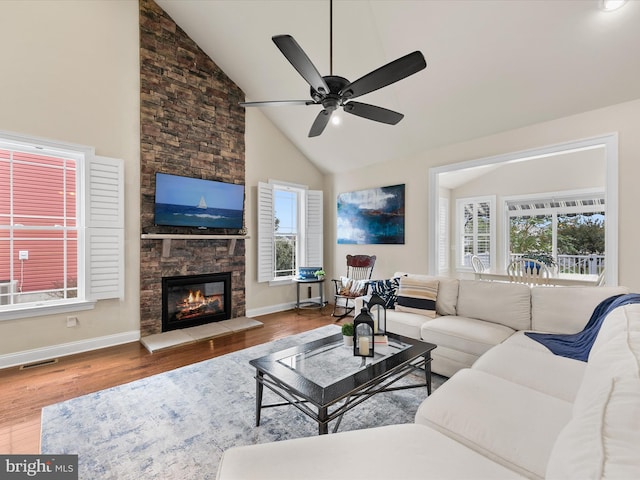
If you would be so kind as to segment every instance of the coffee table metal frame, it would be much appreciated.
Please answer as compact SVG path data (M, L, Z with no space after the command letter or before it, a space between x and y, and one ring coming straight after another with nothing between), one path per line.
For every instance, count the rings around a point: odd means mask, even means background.
M281 364L279 360L304 352L309 352L337 342L342 342L342 334L337 334L287 349L250 361L251 365L256 368L256 426L260 425L261 409L288 405L292 405L317 422L319 427L319 435L328 433L328 423L337 419L333 432L338 430L342 417L345 413L377 393L427 386L427 394L431 394L431 352L436 345L393 334L388 334L390 341L394 339L410 346L372 364L369 364L332 384L323 387L304 377L301 373ZM398 381L416 370L423 370L425 377L425 382L399 386L392 386ZM281 403L263 405L262 401L264 386L285 400Z

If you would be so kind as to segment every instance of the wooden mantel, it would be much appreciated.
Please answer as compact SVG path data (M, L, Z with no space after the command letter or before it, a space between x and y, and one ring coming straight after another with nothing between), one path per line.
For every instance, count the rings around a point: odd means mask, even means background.
M152 240L163 240L162 255L164 257L170 257L171 241L172 239L183 240L228 240L228 251L229 255L233 255L235 250L236 240L245 240L251 238L247 235L231 235L191 234L166 234L149 233L141 235L141 239Z

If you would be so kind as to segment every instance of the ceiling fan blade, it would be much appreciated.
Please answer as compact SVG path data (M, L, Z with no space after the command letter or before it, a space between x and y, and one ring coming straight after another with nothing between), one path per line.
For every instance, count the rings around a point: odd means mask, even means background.
M315 102L308 100L283 100L279 101L268 101L246 102L239 102L239 105L245 107L259 107L282 106L309 105L315 104Z
M334 110L328 111L324 109L318 114L311 128L308 137L314 137L318 136L323 132L329 121Z
M344 87L339 95L345 99L352 99L371 92L394 83L420 71L426 67L426 62L423 55L420 51L416 51L389 63L373 71Z
M272 40L291 64L315 91L324 95L329 94L329 89L325 81L309 58L292 36L288 35L277 35L272 37Z
M403 114L380 107L359 102L351 101L343 106L345 112L371 120L387 124L394 125L404 118Z

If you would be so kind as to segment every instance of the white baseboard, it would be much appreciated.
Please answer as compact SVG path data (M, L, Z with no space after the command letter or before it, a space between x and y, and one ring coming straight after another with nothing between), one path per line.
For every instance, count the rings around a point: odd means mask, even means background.
M251 318L254 317L284 311L294 309L296 305L294 301L290 303L287 303L275 305L248 310L246 312L246 316Z
M51 346L4 355L0 355L0 368L4 368L34 363L69 355L85 352L132 342L139 341L140 337L140 331L136 330L127 332L84 340Z
M246 311L246 316L252 318L258 316L294 309L296 308L296 302L289 302L291 303L286 303L253 309ZM321 297L317 296L310 298L306 298L300 301L308 302L307 301L319 302ZM325 302L327 301L325 297Z

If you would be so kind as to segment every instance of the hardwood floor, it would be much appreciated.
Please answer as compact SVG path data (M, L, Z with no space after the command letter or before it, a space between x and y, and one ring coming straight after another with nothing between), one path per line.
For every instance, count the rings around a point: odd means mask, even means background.
M0 370L0 454L39 454L41 410L44 406L118 385L253 346L326 325L335 324L335 318L330 316L330 306L326 306L323 312L313 311L289 311L257 317L265 326L227 336L169 349L151 354L138 342L60 358L56 363L25 369L17 367Z

